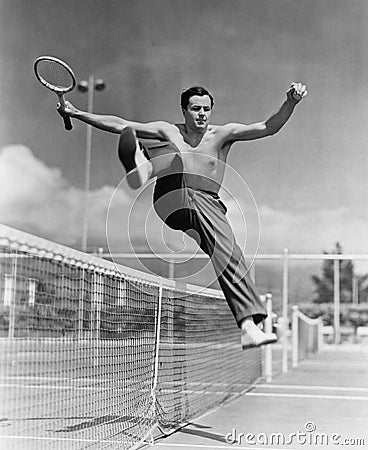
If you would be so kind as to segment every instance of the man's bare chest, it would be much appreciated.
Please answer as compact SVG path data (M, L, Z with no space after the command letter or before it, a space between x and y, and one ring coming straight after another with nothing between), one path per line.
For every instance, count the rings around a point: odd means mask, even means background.
M173 142L181 153L189 158L201 158L205 157L214 158L218 158L219 153L221 149L221 143L215 133L209 132L195 142L187 136L179 131L174 129L169 137L171 142Z

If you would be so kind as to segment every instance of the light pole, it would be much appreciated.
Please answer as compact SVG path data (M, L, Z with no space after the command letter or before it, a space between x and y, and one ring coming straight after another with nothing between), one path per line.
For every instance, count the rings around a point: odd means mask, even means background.
M84 199L83 223L82 230L82 238L81 247L82 251L87 251L88 227L89 201L90 179L91 160L92 138L92 126L87 124L86 143L85 168ZM83 80L78 83L77 87L80 92L88 93L87 108L88 113L93 113L93 104L94 90L99 91L104 90L106 86L104 81L100 78L95 80L93 76L89 76L88 80Z

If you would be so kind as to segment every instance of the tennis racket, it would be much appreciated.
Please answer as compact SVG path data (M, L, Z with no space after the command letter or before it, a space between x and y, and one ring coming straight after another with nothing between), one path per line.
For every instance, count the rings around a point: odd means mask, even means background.
M75 76L71 68L63 61L57 58L49 56L40 56L34 63L34 71L37 78L46 88L57 94L60 104L65 105L64 94L73 90L76 84ZM73 126L69 116L63 118L66 131L67 130L71 130Z

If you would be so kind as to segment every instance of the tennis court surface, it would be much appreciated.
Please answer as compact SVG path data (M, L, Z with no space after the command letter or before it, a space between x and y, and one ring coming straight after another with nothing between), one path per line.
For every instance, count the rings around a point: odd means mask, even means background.
M303 449L364 449L368 447L368 350L332 349L322 350L309 359L302 361L297 368L278 376L270 383L258 385L232 402L198 419L183 429L170 436L156 442L153 448L165 450L254 449L278 449L282 450Z

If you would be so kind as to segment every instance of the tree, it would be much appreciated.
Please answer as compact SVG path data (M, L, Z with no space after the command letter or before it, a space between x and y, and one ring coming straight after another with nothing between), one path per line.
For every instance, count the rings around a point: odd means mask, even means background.
M334 294L334 260L324 260L322 266L322 276L312 275L312 280L315 285L315 290L313 298L313 303L328 303L333 302ZM352 260L339 260L340 274L340 298L342 303L347 303L352 302L352 286L354 274L354 266ZM330 254L342 255L342 248L340 244L336 242L335 249L330 253L324 251L323 253L327 255Z

